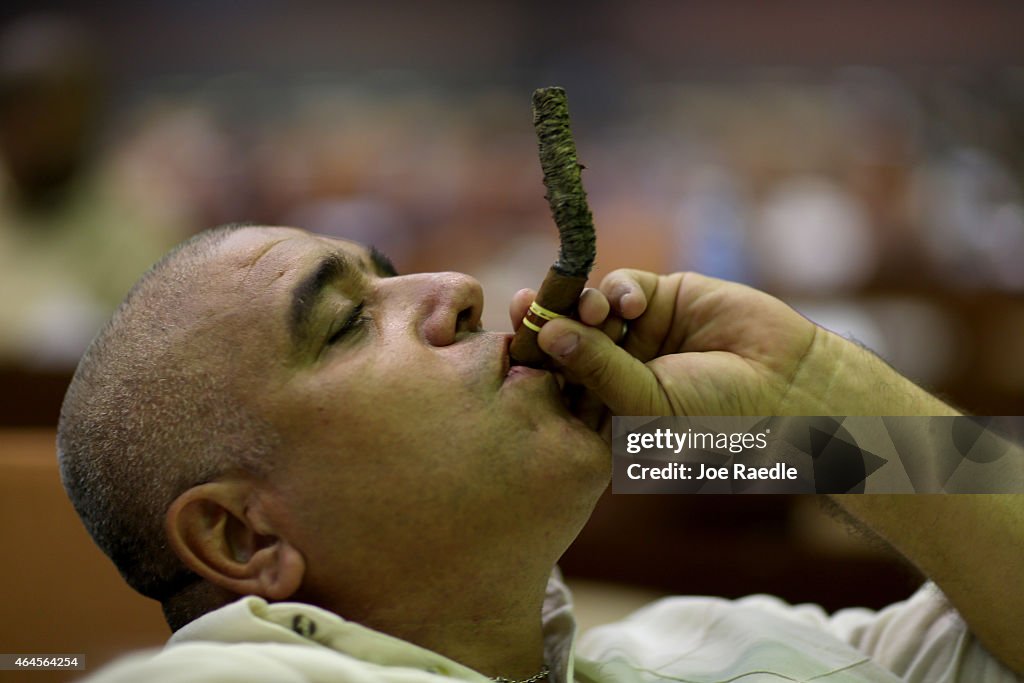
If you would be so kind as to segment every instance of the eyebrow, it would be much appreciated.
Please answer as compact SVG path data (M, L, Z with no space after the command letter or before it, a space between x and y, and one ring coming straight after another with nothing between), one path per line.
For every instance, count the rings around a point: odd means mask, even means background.
M342 279L353 266L353 262L344 253L332 252L322 257L312 271L299 282L293 290L291 300L290 325L292 337L296 347L308 341L313 313L328 284ZM377 276L384 278L398 276L398 272L390 259L374 246L369 249L370 261ZM366 268L364 262L360 259L355 267L365 272Z
M290 326L293 339L296 345L301 345L307 340L313 312L327 285L342 278L351 267L349 260L342 254L335 252L324 256L310 273L303 278L293 290L291 299Z
M370 246L370 258L377 275L381 277L397 277L399 274L392 261L375 246Z

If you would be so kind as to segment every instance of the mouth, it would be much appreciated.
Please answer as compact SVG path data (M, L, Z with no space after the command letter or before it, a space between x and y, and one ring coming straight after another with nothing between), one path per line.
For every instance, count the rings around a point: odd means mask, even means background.
M507 334L499 347L500 357L498 367L500 372L498 388L499 392L516 387L514 394L525 390L536 399L573 420L580 420L574 415L571 396L567 392L567 378L560 372L513 364L510 357L509 350L514 335Z
M505 335L504 343L501 348L501 382L503 386L512 382L528 378L535 378L539 377L550 378L555 378L559 390L563 384L560 380L560 376L547 370L534 368L523 365L514 365L510 359L509 350L513 336L511 335Z
M544 377L552 375L549 371L529 367L520 365L514 365L509 368L504 378L504 383L508 383L523 377Z

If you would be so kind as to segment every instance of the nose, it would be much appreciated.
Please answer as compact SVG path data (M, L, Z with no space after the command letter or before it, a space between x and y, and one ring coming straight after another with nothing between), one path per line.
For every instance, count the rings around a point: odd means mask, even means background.
M397 279L406 280L408 298L405 303L414 315L413 322L423 339L433 346L445 346L455 343L461 333L479 330L483 304L483 292L480 283L470 276L461 273L444 272L413 275Z

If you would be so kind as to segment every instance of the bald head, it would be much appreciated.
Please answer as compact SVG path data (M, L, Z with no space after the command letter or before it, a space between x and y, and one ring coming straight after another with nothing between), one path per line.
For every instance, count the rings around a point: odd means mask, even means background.
M233 397L232 379L223 372L225 349L195 333L195 303L204 287L204 275L217 248L238 226L228 226L199 234L163 258L140 280L83 356L64 400L58 428L58 454L63 482L74 505L97 544L111 558L129 584L142 594L164 602L197 580L166 546L162 516L176 496L191 486L214 478L227 469L238 468L258 472L265 467L274 439L270 429Z

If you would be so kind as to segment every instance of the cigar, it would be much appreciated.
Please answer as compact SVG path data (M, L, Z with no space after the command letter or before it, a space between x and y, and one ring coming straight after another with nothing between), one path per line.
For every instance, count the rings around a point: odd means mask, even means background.
M581 181L582 165L578 163L575 144L571 132L566 93L560 86L537 89L533 95L533 116L547 200L560 236L560 250L558 258L551 267L510 346L512 364L542 367L550 358L537 345L537 335L544 324L555 317L574 317L579 299L596 257L596 240L592 216Z

